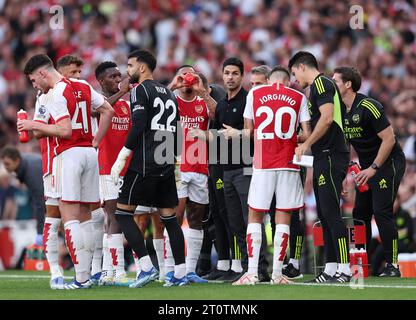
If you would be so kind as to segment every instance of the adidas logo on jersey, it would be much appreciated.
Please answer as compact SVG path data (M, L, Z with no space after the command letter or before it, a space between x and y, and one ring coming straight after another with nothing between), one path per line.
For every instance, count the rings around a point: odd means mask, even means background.
M384 179L380 180L379 185L380 189L386 189L388 188L386 180L383 178Z
M325 178L322 173L319 177L318 182L318 186L321 186L326 184Z
M224 186L223 181L220 179L219 178L216 182L216 187L218 190L223 188Z

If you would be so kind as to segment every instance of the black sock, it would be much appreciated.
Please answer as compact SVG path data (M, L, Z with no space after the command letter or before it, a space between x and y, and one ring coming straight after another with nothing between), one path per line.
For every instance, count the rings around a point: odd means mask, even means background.
M290 227L290 258L298 260L300 260L301 256L303 240L304 232L303 228L302 223L300 220L299 214L299 210L292 212Z
M203 240L200 253L201 255L204 254L210 256L211 252L212 246L213 241L211 231L210 233L210 228L206 227L204 229Z
M160 216L161 220L165 227L169 236L172 253L176 266L177 265L185 263L185 251L184 236L181 227L180 227L175 214L167 217Z
M134 220L134 212L129 211L125 210L117 209L115 213L116 219L120 226L123 233L132 249L140 259L148 254L144 240L144 238L140 230Z

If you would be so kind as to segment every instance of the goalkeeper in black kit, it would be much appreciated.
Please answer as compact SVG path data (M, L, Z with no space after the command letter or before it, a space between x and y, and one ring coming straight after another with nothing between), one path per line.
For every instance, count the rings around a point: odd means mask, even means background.
M393 215L393 206L401 180L404 174L406 164L404 154L395 136L392 128L385 114L383 106L378 101L358 92L361 85L361 77L358 71L352 67L339 67L334 70L333 78L339 87L343 100L347 107L347 113L345 119L345 134L357 153L362 170L355 179L358 185L368 183L370 190L362 193L358 192L356 194L353 217L364 221L366 225L367 245L371 241L371 219L374 215L383 245L386 264L384 269L379 276L384 277L401 277L397 262L398 254L398 234Z

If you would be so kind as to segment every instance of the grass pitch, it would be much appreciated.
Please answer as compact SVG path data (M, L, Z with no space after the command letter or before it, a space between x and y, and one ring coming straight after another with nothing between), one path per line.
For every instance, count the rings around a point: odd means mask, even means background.
M306 280L311 279L313 275L307 275L293 285L281 286L272 286L268 284L263 284L252 286L236 286L221 283L193 284L183 287L163 287L161 283L154 282L142 288L136 289L131 289L124 287L95 287L85 290L50 290L49 285L49 274L45 272L13 271L0 272L0 300L284 300L332 300L336 299L347 300L387 300L416 300L416 279L392 278L366 278L361 288L353 289L349 284L343 285L309 285L302 283ZM66 272L65 277L72 277L74 273ZM128 275L134 278L134 273Z

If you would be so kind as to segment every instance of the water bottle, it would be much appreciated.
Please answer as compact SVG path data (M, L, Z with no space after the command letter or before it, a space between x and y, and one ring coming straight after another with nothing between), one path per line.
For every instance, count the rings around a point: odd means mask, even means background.
M358 256L361 260L362 265L363 275L365 278L368 277L368 256L366 250L363 248L362 248L358 250Z
M30 140L28 131L26 130L19 132L19 141L22 143L26 143ZM25 110L21 109L17 112L17 118L20 120L27 120L27 113Z
M357 256L358 250L354 248L352 249L350 249L349 253L350 263L350 267L353 268L357 265L357 258L358 254Z
M184 77L183 76L184 83L186 87L190 87L195 84L198 83L198 79L194 74L190 73L186 73Z
M363 266L363 262L361 257L358 257L357 262L358 267L357 271L358 275L358 278L363 278L364 276Z
M361 169L359 165L355 162L351 161L348 169L348 173L350 173L353 177L356 184L357 184L356 179L357 175L361 172ZM357 185L357 188L360 193L365 192L369 190L370 189L368 184L366 182L365 184Z

